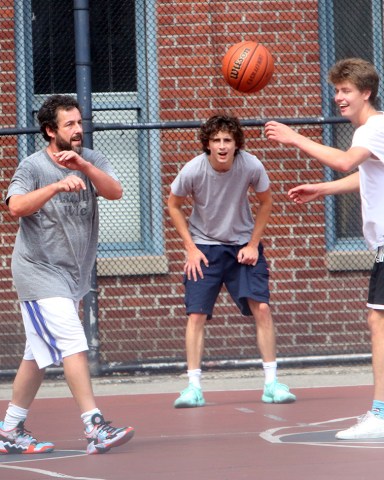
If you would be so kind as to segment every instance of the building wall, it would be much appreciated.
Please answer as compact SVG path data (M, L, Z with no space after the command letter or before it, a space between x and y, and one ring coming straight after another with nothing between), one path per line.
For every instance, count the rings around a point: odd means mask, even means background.
M257 1L232 2L174 1L157 1L157 42L160 121L201 121L216 113L225 112L247 119L314 117L322 116L318 26L318 6L316 1ZM245 126L247 150L257 155L264 164L271 179L274 198L274 211L264 239L265 251L270 267L271 306L277 329L279 356L287 357L368 352L369 343L365 327L365 301L369 271L329 271L326 264L324 201L302 206L293 205L287 197L288 189L302 182L323 180L323 168L291 148L285 148L266 141L262 126ZM200 151L196 128L178 128L161 130L162 190L164 201L164 234L169 270L166 274L107 277L99 277L98 282L100 357L102 363L128 364L183 360L185 320L182 280L184 257L183 247L169 220L166 204L170 184L180 168ZM255 329L252 319L239 314L224 288L207 329L205 359L259 358L255 343ZM230 45L246 39L256 39L269 48L275 60L275 72L271 83L261 93L250 95L239 94L226 86L221 73L221 59ZM23 329L11 280L10 257L17 225L3 204L1 208L0 239L1 266L0 287L1 316L0 344L11 345L16 359L9 363L9 357L0 347L0 369L16 367L23 348ZM2 126L15 126L15 76L13 30L13 1L5 0L0 7L0 113ZM16 136L0 136L1 185L4 193L17 162ZM313 139L322 141L322 126L303 125L298 128ZM251 194L251 200L255 213L258 205Z

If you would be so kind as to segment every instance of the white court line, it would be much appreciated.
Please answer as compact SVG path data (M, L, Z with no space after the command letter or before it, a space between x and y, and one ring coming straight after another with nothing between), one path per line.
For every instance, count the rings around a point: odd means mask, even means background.
M8 465L0 464L0 468L7 469L27 471L27 472L36 473L50 477L57 478L61 478L75 480L107 480L105 479L98 478L92 477L82 477L67 475L62 473L45 470L40 469ZM69 457L64 457L67 458Z
M81 450L78 455L67 455L52 457L38 457L32 458L28 456L30 458L25 458L25 454L21 460L12 460L8 462L0 462L0 468L6 469L17 470L25 471L33 473L38 473L50 477L57 478L61 478L73 480L107 480L93 477L81 477L68 475L58 472L47 470L28 467L24 467L13 465L9 465L14 463L37 462L46 461L50 460L53 461L59 459L77 458L83 456L87 456L86 452Z
M335 442L328 443L309 441L298 441L286 442L282 441L282 438L293 435L291 433L275 435L277 432L294 428L302 428L311 427L341 422L347 420L355 419L358 417L347 417L343 418L333 419L326 421L302 424L293 425L286 427L281 427L270 429L260 433L259 436L270 443L277 443L289 445L303 445L320 447L324 446L329 447L343 448L384 449L384 438L382 442L371 442L364 444L364 440L344 441L340 441L335 438ZM323 433L326 430L322 430ZM309 433L314 433L313 431Z
M83 456L88 456L85 450L54 450L54 453L65 452L73 452L77 453L72 455L52 456L43 456L44 454L28 454L14 455L20 458L18 461L13 459L9 461L0 461L0 466L4 464L9 464L30 462L53 461L57 459L77 458ZM6 458L7 455L1 455L0 457L1 459Z
M287 422L288 420L278 416L270 414L265 414L264 417L270 418L277 421L283 422Z
M256 413L256 411L248 408L242 407L235 407L234 409L237 411L242 412L240 413L251 414ZM264 414L264 417L271 418L269 419L275 420L281 422L287 422L288 420L284 418L271 414Z

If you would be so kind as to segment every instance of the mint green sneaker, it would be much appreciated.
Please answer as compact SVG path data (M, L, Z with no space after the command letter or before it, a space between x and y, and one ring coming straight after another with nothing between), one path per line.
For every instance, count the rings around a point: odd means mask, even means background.
M288 386L277 382L277 379L276 381L264 385L264 389L262 397L262 402L267 403L275 403L279 404L284 403L292 403L296 401L296 396L290 392Z
M189 384L187 388L181 392L180 396L175 400L174 405L175 408L186 408L201 407L205 405L205 400L201 388L196 387L191 384Z

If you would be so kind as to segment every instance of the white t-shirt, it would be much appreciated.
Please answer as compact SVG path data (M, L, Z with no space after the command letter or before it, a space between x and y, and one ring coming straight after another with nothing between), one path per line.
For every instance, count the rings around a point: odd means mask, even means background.
M242 245L249 242L254 226L254 221L248 200L247 191L251 185L256 192L265 192L269 187L269 179L263 165L257 157L241 150L236 156L231 169L226 172L219 172L214 170L209 162L207 154L202 154L189 161L181 170L171 186L172 193L177 196L192 196L194 203L192 212L189 219L189 228L193 241L197 244L215 244Z
M364 237L370 250L375 250L380 246L384 245L384 114L380 114L369 117L368 121L363 125L356 129L352 142L352 147L362 147L368 149L373 155L359 166L360 184L360 191L362 207L363 231Z

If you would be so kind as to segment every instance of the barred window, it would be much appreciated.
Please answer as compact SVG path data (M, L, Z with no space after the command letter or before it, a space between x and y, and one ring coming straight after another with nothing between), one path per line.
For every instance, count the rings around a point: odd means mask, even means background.
M382 37L382 10L381 5L374 1L358 0L351 2L347 0L334 0L330 2L321 0L319 12L325 27L322 43L324 75L323 87L324 95L325 115L340 116L333 100L333 89L326 82L326 72L333 63L343 58L354 57L360 57L374 63L380 76L383 70L382 61L383 56L382 41L377 40ZM339 248L344 249L365 248L362 237L362 229L360 196L357 192L351 194L336 196L331 199L327 199L327 245L329 249ZM325 142L344 150L350 147L354 128L349 124L339 124L332 126L325 127ZM326 179L331 180L341 178L342 174L326 169ZM379 102L383 91L379 92Z
M155 2L136 0L91 0L89 4L89 38L92 79L92 104L93 122L100 124L127 124L158 121L158 112L156 47ZM93 132L93 148L102 152L109 158L123 185L124 191L123 199L118 202L109 202L100 198L100 232L99 257L108 258L113 257L163 255L162 208L159 190L154 187L160 175L159 136L157 131L109 128ZM35 115L47 95L55 93L76 94L76 67L75 16L73 0L30 0L26 2L16 2L15 9L23 27L16 39L17 47L19 115L19 124L36 125ZM40 136L19 139L19 159L23 158L39 148L43 148L46 144ZM147 82L139 82L137 78L148 78Z
M127 1L111 0L107 2L103 0L93 0L89 3L91 20L90 25L92 67L92 91L97 92L129 92L137 90L136 65L135 4L134 0ZM75 42L73 1L37 0L32 0L32 19L34 90L35 94L63 93L76 91L75 64ZM128 71L131 75L121 74Z

